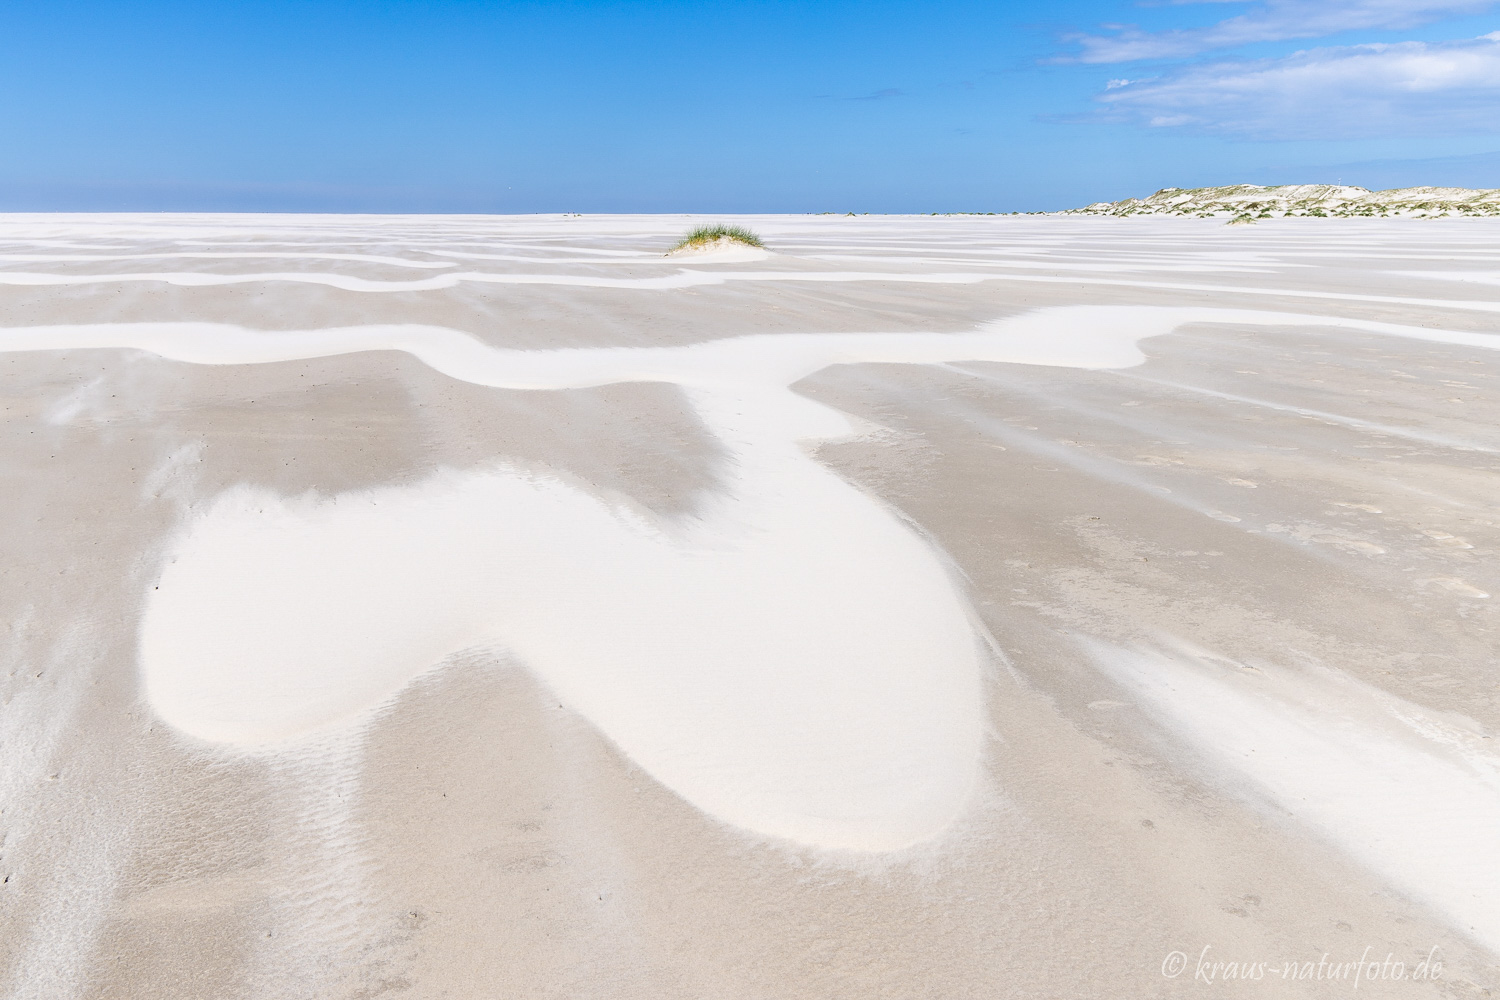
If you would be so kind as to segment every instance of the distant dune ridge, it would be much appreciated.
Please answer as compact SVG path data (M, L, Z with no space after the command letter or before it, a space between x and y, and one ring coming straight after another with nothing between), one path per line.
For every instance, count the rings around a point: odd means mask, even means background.
M1475 189L1432 187L1418 187L1371 191L1362 187L1338 185L1298 185L1266 186L1244 184L1192 189L1164 188L1144 199L1131 198L1115 202L1102 202L1060 213L1111 216L1160 215L1266 218L1288 216L1396 216L1419 217L1486 216L1500 215L1500 189Z

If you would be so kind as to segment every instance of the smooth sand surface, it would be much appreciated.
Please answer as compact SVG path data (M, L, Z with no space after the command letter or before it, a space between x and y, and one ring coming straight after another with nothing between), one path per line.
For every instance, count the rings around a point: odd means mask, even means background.
M1193 219L764 217L740 220L767 240L765 255L665 258L686 217L0 216L0 365L3 369L5 671L0 690L0 993L16 997L905 997L1266 995L1481 996L1500 987L1500 681L1497 650L1500 436L1500 222L1290 219L1233 228Z

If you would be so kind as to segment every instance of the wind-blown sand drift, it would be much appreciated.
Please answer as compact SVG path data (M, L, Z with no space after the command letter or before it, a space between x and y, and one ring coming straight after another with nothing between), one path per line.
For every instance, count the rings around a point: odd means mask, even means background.
M204 496L183 513L142 585L137 676L151 714L188 738L177 753L225 753L243 762L347 761L398 715L414 689L477 654L512 659L660 785L718 821L783 845L887 854L923 845L957 859L994 816L995 801L1026 793L1022 773L1079 742L1075 727L1133 701L1153 722L1109 738L1140 741L1134 755L1158 754L1161 739L1184 749L1180 771L1271 809L1381 883L1394 886L1475 943L1500 948L1500 762L1483 724L1424 707L1319 664L1298 669L1223 658L1182 641L1178 611L1122 629L1104 598L1122 584L1057 578L1065 597L1048 612L1061 639L1025 638L1034 625L995 617L991 564L1031 572L1030 537L1007 534L991 561L975 562L948 514L902 509L830 468L825 456L889 439L842 386L839 366L879 365L895 379L917 370L1033 392L999 372L1131 371L1184 330L1237 330L1250 337L1351 335L1393 359L1417 345L1468 352L1487 365L1500 335L1465 326L1496 303L1453 300L1448 326L1391 307L1427 308L1444 286L1422 284L1424 295L1301 287L1283 293L1294 304L1326 299L1329 312L1176 304L1045 304L975 324L935 321L927 332L743 332L679 344L502 348L454 327L398 321L276 330L202 319L59 322L0 330L0 352L142 351L168 361L241 369L399 351L448 378L492 391L547 394L654 383L672 387L714 446L714 484L672 515L655 512L560 471L503 457L352 488L298 491L241 481ZM1052 444L1028 438L1017 423L965 411L965 433L1065 466L1204 518L1181 533L1246 532L1332 569L1386 557L1385 544L1249 515L1144 478L1075 438L1134 420L1078 404L1088 430ZM1276 403L1167 378L1150 383L1351 433L1484 457L1500 450L1483 426L1427 428L1339 415L1337 402ZM364 920L347 909L372 889L354 867L333 894L290 922L319 938L277 961L362 947ZM1066 280L993 258L962 274L924 270L918 253L894 279L917 288L1025 281L1044 288ZM1083 716L1036 744L1035 721L1065 710L1080 680L1052 689L1039 663L1058 655L1096 670ZM648 275L619 279L577 271L538 283L642 295L723 283L724 274L678 283ZM307 283L296 274L195 276L130 274L130 284ZM1468 570L1418 572L1403 582L1487 603ZM364 854L357 818L343 816L320 839L345 858ZM326 254L359 266L441 266L393 256L383 251ZM51 410L59 426L100 405L84 387ZM785 276L795 281L878 283L881 275L812 270ZM997 494L961 483L935 496L952 510ZM312 277L346 295L389 290L390 281ZM63 288L118 281L120 275L67 274L23 284ZM1236 263L1254 274L1273 258L1233 249L1203 269ZM1101 278L1088 287L1191 289L1191 283ZM1260 305L1276 287L1199 284ZM1181 818L1188 844L1220 836L1217 823ZM1305 659L1306 635L1277 646L1282 664ZM86 264L131 258L100 251L56 258ZM1061 788L1082 779L1082 757L1062 770ZM204 252L205 261L262 256L262 252ZM1232 646L1237 626L1208 629ZM1232 475L1230 490L1261 487ZM1459 538L1430 527L1428 541ZM969 856L967 870L997 870ZM167 249L140 258L192 255Z
M434 478L417 486L300 502L250 490L227 494L189 528L147 604L140 649L146 693L157 713L186 733L210 740L250 745L299 737L357 719L454 652L490 643L506 646L652 774L694 804L744 828L823 846L890 850L933 835L951 823L966 799L979 757L980 695L976 640L944 568L900 522L809 460L797 444L850 433L846 420L787 392L790 383L832 363L982 360L1094 368L1125 367L1139 360L1138 340L1192 321L1319 326L1326 318L1235 310L1061 307L1000 322L981 335L786 335L679 348L521 352L493 350L455 331L374 327L273 335L199 325L13 330L0 343L7 348L136 347L178 360L232 364L395 347L413 354L449 376L496 387L555 389L657 379L694 387L700 415L728 450L732 472L722 500L677 532L640 522L562 484L506 470ZM1487 335L1348 321L1341 324L1439 342L1500 346Z

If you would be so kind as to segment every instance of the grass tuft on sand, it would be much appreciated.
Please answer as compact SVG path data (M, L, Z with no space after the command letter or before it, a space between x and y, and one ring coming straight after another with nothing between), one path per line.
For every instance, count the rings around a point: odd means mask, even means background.
M742 227L719 224L696 227L674 246L672 250L703 246L721 239L744 244L752 247L763 248L764 244L756 233Z

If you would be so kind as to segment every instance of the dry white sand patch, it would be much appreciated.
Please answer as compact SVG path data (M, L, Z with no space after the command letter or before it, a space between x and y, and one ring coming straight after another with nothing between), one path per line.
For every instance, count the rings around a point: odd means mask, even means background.
M499 646L530 665L564 703L579 711L652 775L701 808L741 827L813 844L871 850L896 848L941 832L964 807L979 759L979 655L964 608L941 563L881 508L753 424L732 446L726 494L677 531L646 523L562 483L500 468L308 503L249 490L221 496L175 547L142 623L142 664L146 695L161 718L199 738L247 746L285 740L354 722L452 654L477 646Z
M1149 710L1210 758L1209 771L1242 775L1279 810L1312 828L1417 898L1424 899L1490 948L1500 949L1500 754L1481 725L1462 717L1447 718L1336 673L1313 666L1298 672L1268 664L1242 664L1173 643L1157 649L1128 649L1086 640L1091 657Z

